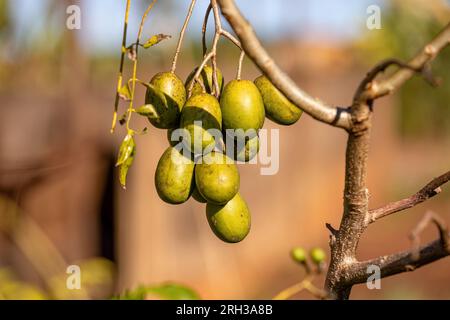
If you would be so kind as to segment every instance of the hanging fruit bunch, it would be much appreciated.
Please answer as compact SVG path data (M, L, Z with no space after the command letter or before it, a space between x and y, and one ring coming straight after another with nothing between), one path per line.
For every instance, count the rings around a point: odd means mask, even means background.
M216 0L211 0L206 12L202 30L203 60L189 75L184 83L176 74L177 61L181 51L184 35L196 2L192 0L180 34L171 70L154 75L149 82L139 80L136 76L139 47L149 48L170 37L162 34L153 36L142 45L140 40L145 20L156 0L149 5L142 19L137 41L130 46L126 46L126 33L130 0L128 0L122 51L122 55L112 130L113 132L118 118L120 124L126 124L127 133L120 148L117 163L121 185L125 188L127 173L132 164L136 151L135 134L145 134L147 130L135 131L129 127L131 116L135 113L146 118L155 128L167 130L169 145L159 160L155 175L155 187L160 198L165 202L171 204L180 204L186 202L192 196L196 201L206 204L206 215L208 223L216 236L225 242L234 243L242 241L250 231L251 217L248 205L239 191L240 185L240 176L236 163L250 162L259 152L259 131L263 126L266 117L280 125L290 125L299 120L302 111L294 105L264 76L258 77L255 81L245 80L241 78L243 60L245 55L239 40L223 28ZM221 37L228 39L241 50L236 77L226 84L223 76L217 65L217 45ZM135 110L133 106L136 83L146 87L145 104ZM214 17L215 31L210 52L207 48L205 36L209 17L212 11ZM125 54L133 61L133 77L123 86L122 77ZM119 98L130 101L126 112L119 118L117 114Z

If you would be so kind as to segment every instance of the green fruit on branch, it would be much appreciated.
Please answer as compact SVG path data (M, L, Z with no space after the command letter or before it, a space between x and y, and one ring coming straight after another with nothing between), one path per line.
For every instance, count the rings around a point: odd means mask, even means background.
M291 256L293 260L299 263L305 263L306 261L307 254L305 250L302 248L298 247L291 249Z
M232 243L236 243L242 241L249 233L251 225L251 217L250 212L246 203L239 193L234 196L234 198L224 205L217 205L209 203L207 204L206 209L207 218L210 226L215 235L225 242Z
M253 136L255 137L245 139L245 143L240 142L236 140L234 142L234 149L233 156L236 161L243 162L247 162L251 160L258 154L260 145L259 138L258 136ZM228 135L226 139L229 139Z
M248 80L231 80L225 87L221 97L220 103L222 111L223 125L225 129L242 129L246 131L250 129L254 130L253 135L256 135L258 130L264 125L265 113L263 101L260 92L254 83Z
M175 128L178 124L180 113L186 101L186 91L182 81L173 73L169 72L163 72L155 75L147 86L147 91L145 100L147 116L151 124L158 128L165 129Z
M310 255L311 259L314 263L319 265L319 264L323 263L326 259L326 255L324 251L320 248L313 248L312 250L311 248Z
M218 136L220 135L222 120L220 105L215 97L207 93L203 93L191 97L186 103L182 110L180 126L187 131L190 140L187 146L194 154L202 154L205 149L209 146L211 146L211 151L216 142L214 135L211 131L207 130L215 129Z
M207 203L207 200L201 195L196 187L195 187L192 193L192 198L194 198L197 202L202 203Z
M179 204L188 200L193 190L194 184L194 171L195 165L193 161L180 153L176 148L169 147L163 154L158 163L155 175L155 184L158 195L164 201L170 204Z
M198 79L203 85L205 87L206 93L212 94L214 92L213 79L213 68L207 65L206 65L201 72ZM187 91L188 91L192 81L198 69L198 66L190 73L186 80L185 86ZM219 87L221 93L223 88L224 80L222 73L218 67L217 69L217 78ZM192 91L191 95L193 96L198 94L203 93L203 89L201 85L197 82L195 82Z
M297 107L291 102L263 75L255 79L254 83L258 88L260 92L264 102L266 116L271 120L278 124L285 125L291 125L298 121L302 114L302 110Z
M204 157L202 163L197 164L195 168L195 180L198 191L209 203L220 204L224 204L231 200L238 192L240 184L240 178L238 169L233 160L221 153L217 152L213 152Z

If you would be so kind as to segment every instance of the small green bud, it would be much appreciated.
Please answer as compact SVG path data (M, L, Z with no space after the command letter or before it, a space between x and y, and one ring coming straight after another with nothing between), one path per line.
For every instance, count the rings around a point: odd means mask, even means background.
M320 248L313 248L310 252L310 256L313 262L318 265L324 262L326 258L326 253Z
M291 256L294 261L300 263L305 263L306 261L306 256L307 256L306 252L303 248L299 247L296 247L291 250Z

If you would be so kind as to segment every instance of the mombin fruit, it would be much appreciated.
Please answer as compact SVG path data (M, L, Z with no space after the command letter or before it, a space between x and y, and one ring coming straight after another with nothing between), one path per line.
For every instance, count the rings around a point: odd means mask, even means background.
M239 171L233 161L224 154L217 152L213 152L204 157L202 163L197 164L195 168L195 178L196 186L199 192L209 203L219 204L224 204L231 200L237 193L239 189L240 181Z
M253 128L253 137L257 134L258 130L263 127L265 116L265 111L263 101L260 92L254 83L248 80L233 80L225 86L220 102L222 113L223 123L224 129L242 129L246 131ZM240 136L239 132L236 132L236 136Z
M216 142L211 130L211 129L216 129L219 136L222 124L222 116L219 102L217 100L214 96L206 93L202 93L191 97L183 108L180 123L181 128L187 130L190 142L187 146L194 154L202 154L205 148L206 148L212 144L211 151Z
M255 79L254 83L258 88L262 96L264 103L266 115L269 119L279 124L284 125L289 125L293 124L298 121L302 114L302 110L297 107L284 96L266 77L263 75Z
M195 164L191 159L183 155L176 149L170 146L163 154L158 163L155 175L155 184L158 195L164 201L170 204L179 204L188 200L194 188L194 179L193 179Z
M238 192L234 198L224 205L217 205L209 203L207 204L206 209L207 218L210 226L215 235L225 242L232 243L240 242L246 237L250 230L251 224L251 216L247 204Z
M214 90L213 85L213 68L207 65L206 65L200 73L198 80L204 85L206 92L212 94ZM186 80L185 88L187 92L190 85L198 69L198 66L190 73ZM193 86L191 94L193 96L198 94L203 93L202 87L197 81ZM224 80L221 70L217 68L217 78L219 87L221 92L222 92Z
M169 72L163 72L155 75L147 86L145 104L151 108L151 115L147 116L149 120L156 128L167 129L177 127L180 113L186 101L186 91L182 81L173 73Z

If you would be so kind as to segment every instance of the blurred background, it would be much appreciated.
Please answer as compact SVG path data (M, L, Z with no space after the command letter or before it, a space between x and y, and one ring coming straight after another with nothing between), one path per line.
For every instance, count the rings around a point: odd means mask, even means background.
M341 217L346 133L317 122L306 115L293 127L279 127L267 119L265 128L280 128L280 171L274 176L260 176L259 165L240 165L241 190L252 212L252 231L242 243L231 245L223 243L214 236L207 223L204 206L191 199L181 206L171 206L161 201L155 191L153 179L158 159L167 146L166 133L152 127L147 135L137 137L137 157L129 174L127 191L120 188L114 165L119 144L126 132L121 127L111 136L110 127L118 72L125 0L63 0L0 0L0 298L12 299L25 298L104 298L138 286L174 282L189 286L205 299L269 299L286 287L302 279L304 271L289 259L289 250L294 246L329 248L326 221L337 227ZM381 59L392 57L408 59L450 20L450 4L442 0L343 1L323 0L258 1L237 0L239 6L280 66L306 91L334 105L348 106L357 85L368 69ZM369 172L370 205L376 207L416 192L431 179L449 170L450 147L450 53L448 47L433 63L434 73L444 81L436 90L416 76L395 95L378 101L375 110ZM358 253L360 260L409 248L408 234L427 210L433 210L450 222L450 188L445 188L439 196L415 208L385 219L370 227L364 235ZM364 284L353 288L352 299L450 299L450 259L444 259L413 272L383 279L381 290L368 290ZM150 14L143 39L157 33L172 34L172 39L141 53L138 78L147 80L160 71L169 71L178 33L189 5L189 0L159 0ZM178 74L183 80L201 60L201 24L208 1L198 0L179 62ZM233 80L239 53L232 45L222 40L219 49L219 65L227 80ZM82 290L71 291L65 288L67 265L78 264L82 271ZM141 14L149 1L133 0L128 39L135 39ZM66 29L66 8L73 3L81 7L81 30ZM367 6L377 4L382 10L380 30L366 29ZM244 65L243 78L253 79L260 73L247 59ZM425 242L435 238L438 232L430 227L421 239ZM142 128L148 124L137 116L133 118L133 128ZM139 87L137 101L143 101L143 91ZM295 298L310 299L310 295L303 293Z

